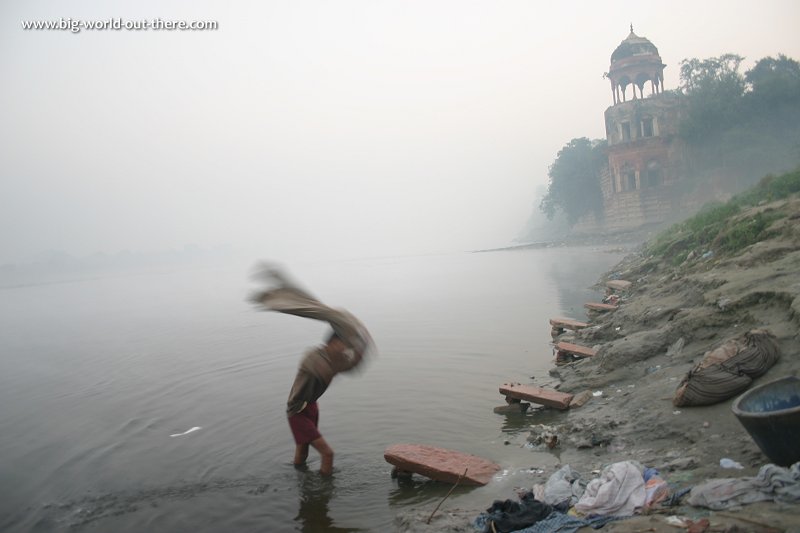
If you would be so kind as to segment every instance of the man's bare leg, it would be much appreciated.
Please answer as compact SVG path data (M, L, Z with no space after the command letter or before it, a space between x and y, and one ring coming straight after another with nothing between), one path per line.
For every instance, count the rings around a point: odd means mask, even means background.
M309 453L309 444L297 444L296 447L294 459L294 466L301 466L305 464Z
M332 474L334 452L322 436L318 438L309 444L316 449L321 454L321 459L320 474L324 476L329 476Z

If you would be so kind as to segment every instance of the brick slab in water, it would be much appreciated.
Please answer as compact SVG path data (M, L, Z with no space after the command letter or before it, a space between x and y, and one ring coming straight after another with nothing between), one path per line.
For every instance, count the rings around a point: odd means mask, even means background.
M500 466L490 461L476 456L453 450L424 445L412 444L399 444L388 447L385 451L384 457L387 462L402 470L419 474L434 480L455 483L466 469L467 473L459 484L472 485L484 485L488 483L496 472L500 470Z
M514 384L505 384L499 387L499 392L504 395L516 399L528 401L542 405L559 409L568 409L573 396L572 394L564 393L550 389L528 385Z

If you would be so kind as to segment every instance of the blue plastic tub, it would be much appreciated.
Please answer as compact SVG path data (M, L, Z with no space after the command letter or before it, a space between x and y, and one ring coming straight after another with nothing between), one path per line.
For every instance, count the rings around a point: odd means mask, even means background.
M789 466L800 460L800 378L789 376L755 387L738 397L732 404L732 411L762 451L773 463L783 466Z

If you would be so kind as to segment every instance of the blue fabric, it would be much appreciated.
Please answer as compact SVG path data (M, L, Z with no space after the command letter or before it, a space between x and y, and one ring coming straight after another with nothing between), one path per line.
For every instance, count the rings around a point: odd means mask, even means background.
M546 518L527 528L512 533L575 533L581 527L589 526L594 529L598 529L610 522L627 518L629 517L607 516L600 516L591 518L583 519L554 511ZM485 531L488 522L489 514L483 513L477 517L473 523L473 527L478 531Z
M643 478L645 482L649 481L652 477L660 475L657 469L653 468L645 468L643 474Z
M667 507L677 506L681 504L681 501L684 496L691 491L692 487L680 488L675 488L672 486L670 486L672 493L667 500L663 501L661 505Z

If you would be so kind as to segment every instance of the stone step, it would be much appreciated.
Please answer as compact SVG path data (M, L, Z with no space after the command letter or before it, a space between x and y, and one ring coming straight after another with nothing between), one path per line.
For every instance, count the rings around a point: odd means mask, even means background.
M567 329L575 331L588 327L590 327L588 323L578 321L573 319L565 318L552 318L548 320L552 327L560 329Z
M384 456L385 460L401 472L419 474L436 481L440 481L454 484L464 474L459 484L470 485L485 485L491 480L495 473L500 470L500 466L488 460L458 451L426 445L414 444L395 444L385 449Z
M606 287L616 290L628 290L632 284L632 282L624 280L610 280L606 282Z
M504 395L508 399L528 401L549 407L560 409L567 409L574 395L530 385L513 384L507 383L499 387L499 392Z
M598 312L607 312L616 310L618 307L617 305L600 303L592 302L588 302L583 305L587 309Z
M596 355L597 351L589 347L584 346L562 341L557 343L555 347L557 351L582 357L592 357Z

